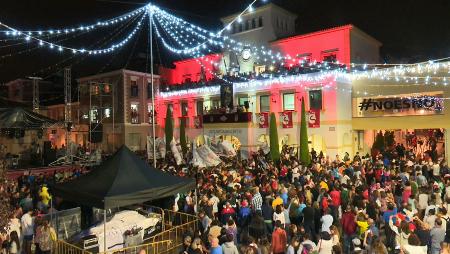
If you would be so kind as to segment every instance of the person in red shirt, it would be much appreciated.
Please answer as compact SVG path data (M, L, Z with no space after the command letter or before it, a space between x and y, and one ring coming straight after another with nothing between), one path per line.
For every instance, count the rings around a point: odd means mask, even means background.
M277 220L275 223L275 229L272 234L272 238L271 253L276 254L284 254L286 250L287 240L287 236L286 232L282 227L281 221Z
M343 215L342 216L341 222L343 231L344 247L344 253L350 253L351 242L354 237L355 237L357 226L355 220L355 214L352 210L350 206L347 206Z
M333 217L333 221L336 222L338 221L339 207L341 204L341 194L337 187L335 186L333 186L332 190L329 194L332 201L330 205L331 213L331 214Z
M222 210L221 222L224 224L226 224L230 218L233 219L235 218L235 211L234 209L229 202L226 202L225 206Z

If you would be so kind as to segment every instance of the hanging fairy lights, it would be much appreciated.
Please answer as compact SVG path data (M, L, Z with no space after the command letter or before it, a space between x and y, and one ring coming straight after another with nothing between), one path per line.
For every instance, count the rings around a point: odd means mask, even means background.
M147 12L144 12L134 28L125 38L120 41L105 48L92 49L76 48L66 46L51 42L29 34L14 28L2 23L0 25L8 29L16 36L24 36L24 39L29 41L32 40L37 42L39 46L46 47L46 46L50 49L56 49L60 52L65 51L69 51L73 53L80 53L92 55L103 54L109 53L114 51L117 49L122 47L128 43L136 34L141 28L143 23L143 19L147 16Z
M20 33L18 32L8 30L3 33L8 36L19 36L22 34L26 34L30 36L32 35L34 36L61 35L68 34L76 32L85 31L91 31L98 28L103 27L108 27L119 23L124 22L146 11L146 6L122 15L120 16L103 21L99 21L94 24L85 25L81 25L77 27L70 27L54 29L42 30L22 30Z

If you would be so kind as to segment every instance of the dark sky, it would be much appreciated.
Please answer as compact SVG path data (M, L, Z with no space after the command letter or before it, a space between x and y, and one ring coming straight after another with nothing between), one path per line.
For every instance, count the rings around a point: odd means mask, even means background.
M450 0L371 0L273 0L273 2L298 14L297 33L305 33L350 23L357 26L383 43L382 56L387 62L413 62L450 56ZM143 31L137 43L132 42L119 53L94 58L77 56L70 59L71 53L60 54L44 49L26 51L34 48L36 44L13 47L5 47L5 42L0 41L0 83L32 74L47 77L60 74L60 69L67 65L72 65L74 78L84 75L95 74L104 71L126 67L133 69L144 70L148 64L146 56L148 39ZM0 9L0 22L23 29L45 29L92 23L119 15L145 5L144 1L134 0L14 0L2 1ZM180 16L201 26L216 30L220 27L219 17L231 14L243 9L252 0L155 0L155 4L170 9L171 13ZM76 47L105 36L96 34L92 37L84 38L80 41L70 42ZM165 65L172 60L164 51L156 56ZM1 57L10 53L16 54L10 57ZM5 39L4 35L0 35L0 40ZM17 51L25 52L17 55Z

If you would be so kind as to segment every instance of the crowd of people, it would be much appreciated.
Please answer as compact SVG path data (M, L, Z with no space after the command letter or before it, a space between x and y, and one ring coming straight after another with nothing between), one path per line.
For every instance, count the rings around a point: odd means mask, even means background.
M403 152L398 152L399 147L373 155L362 156L358 153L351 159L349 153L331 158L322 152L311 151L311 163L306 164L299 161L294 147L283 146L281 153L281 160L277 162L271 161L263 151L251 154L249 158L242 158L239 154L234 157L221 157L223 163L210 168L197 168L190 165L177 166L171 155L157 164L159 169L177 175L196 178L197 188L188 193L178 195L172 205L173 210L197 215L199 219L198 230L185 233L182 253L193 254L199 253L220 254L242 253L249 254L281 253L294 254L317 253L321 254L356 253L403 253L426 254L450 253L450 170L444 158L433 158L426 152L420 157L406 148ZM47 247L56 237L53 229L39 216L53 209L51 196L46 185L78 177L82 172L76 171L72 173L58 173L48 176L28 174L8 184L6 192L13 208L7 234L1 236L3 253L32 253L32 245L40 253L47 253Z
M53 199L48 186L56 183L70 180L79 176L84 172L81 170L72 171L56 171L51 174L46 175L42 174L33 174L33 172L25 172L22 176L17 179L7 179L6 185L2 185L0 193L2 195L2 199L10 203L8 204L3 204L2 217L6 214L9 218L9 222L1 225L6 224L6 232L0 234L0 253L5 254L15 254L20 253L29 254L33 253L40 254L49 254L57 237L56 233L44 216L52 212L56 212Z
M246 159L238 158L222 158L224 162L216 167L207 168L177 167L170 160L159 165L162 170L185 176L195 176L197 180L197 190L176 199L174 210L199 215L200 230L186 235L183 253L225 253L283 253L294 254L317 253L321 254L342 253L432 253L450 253L450 171L444 158L432 159L427 152L420 157L408 150L399 154L394 147L375 156L368 155L362 156L358 153L352 158L346 153L344 157L329 158L321 152L311 151L312 163L304 166L298 159L294 149L286 146L282 150L280 162L272 162L262 151Z

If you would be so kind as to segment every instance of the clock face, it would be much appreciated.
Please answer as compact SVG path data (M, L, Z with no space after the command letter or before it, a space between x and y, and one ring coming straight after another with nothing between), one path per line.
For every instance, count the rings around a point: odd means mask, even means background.
M251 57L251 50L248 48L246 48L242 50L242 57L244 61L245 59L245 61L250 59Z

